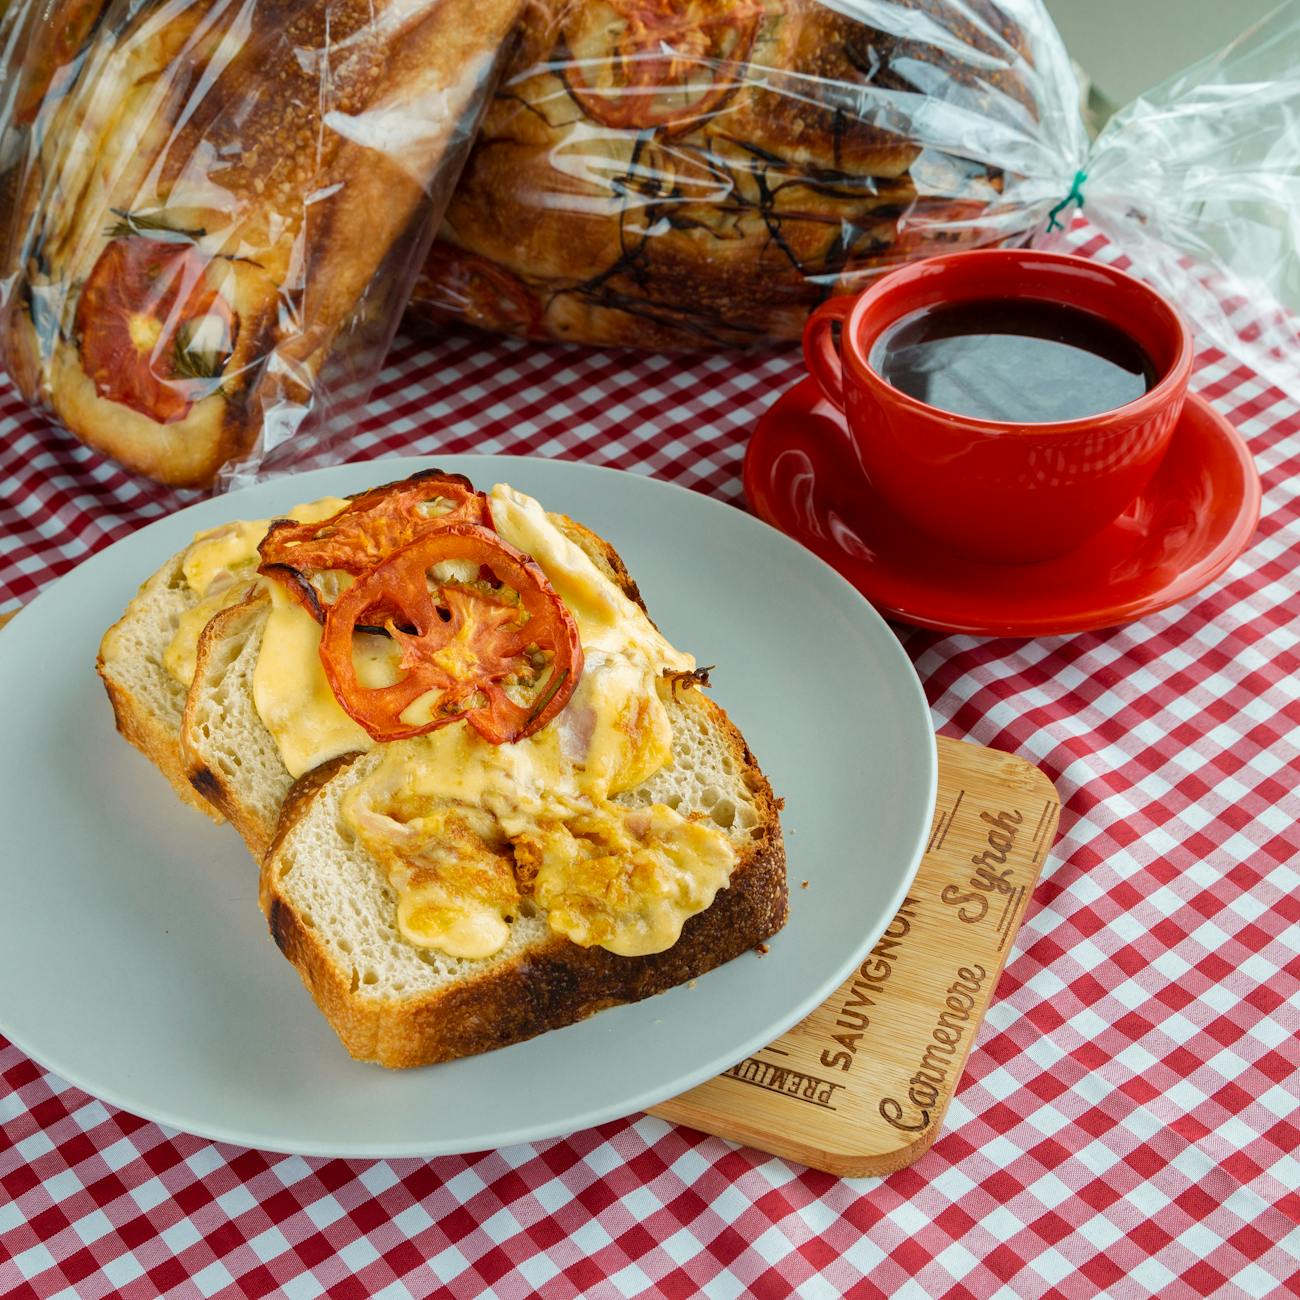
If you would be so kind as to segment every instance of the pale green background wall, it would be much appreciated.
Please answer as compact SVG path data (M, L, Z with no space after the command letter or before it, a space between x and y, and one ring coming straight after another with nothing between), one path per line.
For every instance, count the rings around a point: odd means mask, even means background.
M1045 0L1072 56L1090 76L1096 88L1112 107L1122 106L1141 92L1203 56L1212 53L1277 6L1277 0Z

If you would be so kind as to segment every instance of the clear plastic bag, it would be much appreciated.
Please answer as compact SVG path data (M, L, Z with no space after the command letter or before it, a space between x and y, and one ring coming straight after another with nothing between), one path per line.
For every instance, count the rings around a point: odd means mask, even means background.
M1027 240L1062 196L1087 147L1076 80L1058 35L1038 0L621 0L562 0L526 12L522 44L501 82L415 293L415 313L431 321L453 318L531 336L649 347L729 346L798 336L808 311L830 293L851 291L902 262L939 251Z
M1211 345L1245 362L1262 377L1300 401L1300 163L1300 2L1290 0L1222 50L1142 95L1108 122L1080 167L1087 173L1078 187L1088 218L1132 259L1134 272L1155 285L1182 309L1200 346Z
M1040 0L571 0L527 14L526 36L497 92L415 292L412 314L432 323L455 319L516 334L655 348L729 346L796 338L811 307L830 294L851 292L903 262L951 249L1051 241L1077 202L1186 311L1202 339L1249 352L1265 374L1293 383L1297 372L1294 320L1280 304L1300 301L1300 4L1293 0L1230 47L1132 104L1089 147L1076 76Z
M237 481L327 440L340 395L361 398L373 380L462 164L521 0L16 0L0 19L0 360L26 399L45 408L79 437L150 477L185 487Z

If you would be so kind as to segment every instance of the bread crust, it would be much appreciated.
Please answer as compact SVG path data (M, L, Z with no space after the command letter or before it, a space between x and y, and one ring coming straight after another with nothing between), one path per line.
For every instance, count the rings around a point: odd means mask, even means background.
M240 797L232 782L217 768L211 767L196 750L193 739L200 705L199 693L192 684L188 694L175 747L182 776L187 785L233 825L256 860L260 860L274 834L274 824L268 824L256 809ZM221 655L231 638L243 636L251 622L261 618L270 602L263 586L255 584L240 601L216 614L205 626L198 640L193 683L203 683L211 673L214 659Z
M278 888L279 851L331 779L344 772L357 756L347 755L302 777L285 803L276 837L262 864L259 895L272 937L352 1056L394 1069L432 1064L499 1048L575 1022L608 1007L644 999L703 974L757 946L782 928L788 914L785 850L774 795L741 734L718 704L702 700L720 730L760 812L754 838L743 850L728 887L719 892L710 907L687 920L678 941L663 953L623 958L598 947L584 948L558 935L461 983L402 1000L366 998L353 969L343 969Z
M202 812L218 824L226 820L217 806L208 800L201 785L192 781L181 755L177 737L166 728L138 701L133 693L106 674L102 655L96 665L114 712L116 727L120 735L136 748L164 774L182 801Z
M115 674L112 661L123 653L119 644L142 601L146 599L157 585L167 583L176 572L179 557L175 556L146 581L121 618L105 632L97 652L96 671L104 686L114 712L116 728L121 736L136 748L162 772L182 800L218 823L225 821L221 812L204 798L201 791L191 784L180 747L178 732L171 727ZM154 649L160 657L166 646L158 644Z

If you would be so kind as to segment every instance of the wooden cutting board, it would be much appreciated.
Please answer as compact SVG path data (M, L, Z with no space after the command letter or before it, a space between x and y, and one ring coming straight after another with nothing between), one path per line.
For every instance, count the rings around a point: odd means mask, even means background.
M886 1175L915 1161L935 1140L1056 832L1060 808L1053 785L1037 768L1021 758L939 736L939 793L927 848L908 898L866 960L829 1000L782 1037L716 1078L651 1110L657 1115L839 1176ZM791 879L792 909L796 917L801 880ZM0 613L0 628L14 615Z
M655 1115L840 1176L882 1176L916 1161L934 1142L1007 958L1059 823L1059 802L1051 782L1023 758L939 736L939 790L927 849L908 898L866 960L830 999L781 1038L710 1081L651 1110ZM796 919L801 881L791 879L792 912Z

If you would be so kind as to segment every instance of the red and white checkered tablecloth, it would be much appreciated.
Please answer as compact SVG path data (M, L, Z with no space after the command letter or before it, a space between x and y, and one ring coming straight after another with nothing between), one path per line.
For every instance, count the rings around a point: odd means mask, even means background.
M1263 521L1252 545L1219 583L1178 607L1119 630L1020 642L902 630L942 732L1023 754L1046 770L1064 798L1062 829L941 1136L916 1166L883 1179L840 1180L642 1116L535 1145L436 1160L353 1161L284 1157L196 1139L110 1108L42 1069L0 1038L0 1293L51 1296L262 1295L359 1297L421 1295L669 1296L1263 1296L1300 1294L1300 465L1300 405L1220 353L1202 353L1194 385L1248 438L1265 484ZM588 460L674 480L740 504L739 471L747 432L766 405L801 372L797 355L656 357L463 338L437 345L401 340L338 460L398 452L510 452ZM173 508L177 499L133 480L22 408L10 388L0 390L0 610L21 603L91 552Z

